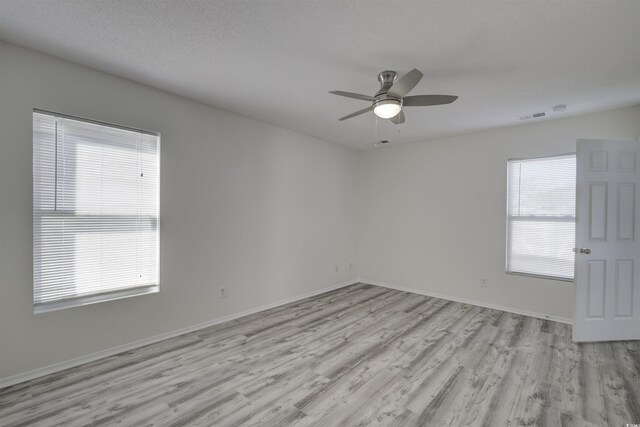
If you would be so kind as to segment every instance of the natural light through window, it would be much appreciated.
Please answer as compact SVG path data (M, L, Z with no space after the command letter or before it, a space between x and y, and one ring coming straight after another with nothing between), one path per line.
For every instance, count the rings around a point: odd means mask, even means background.
M33 117L34 178L33 189L34 249L34 311L39 312L153 292L158 291L158 202L159 180L159 134L129 129L34 110Z
M567 280L572 280L574 275L575 210L576 190L576 156L573 154L542 158L508 160L508 209L506 270L510 273L518 273Z

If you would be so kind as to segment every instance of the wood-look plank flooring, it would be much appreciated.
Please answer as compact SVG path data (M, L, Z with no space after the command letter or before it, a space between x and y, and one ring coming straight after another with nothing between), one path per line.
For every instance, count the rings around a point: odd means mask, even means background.
M571 341L571 326L549 321L363 284L357 284L114 356L0 390L0 426L180 426L184 425L205 426L267 425L272 426L354 426L377 425L412 426L620 426L640 422L640 346L637 341L577 345Z

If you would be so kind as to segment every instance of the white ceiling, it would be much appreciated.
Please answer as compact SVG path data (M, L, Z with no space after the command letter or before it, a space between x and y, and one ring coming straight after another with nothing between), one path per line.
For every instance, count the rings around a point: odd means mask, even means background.
M366 102L329 95L330 89L372 94L378 89L377 73L388 68L402 74L415 67L424 72L424 79L410 94L452 94L460 97L453 105L405 109L407 123L398 126L380 120L377 137L396 143L418 141L476 130L522 123L517 116L550 109L555 104L568 103L568 110L551 118L640 104L640 1L533 0L529 1L403 1L271 0L267 1L199 0L0 0L0 38L5 40L207 103L231 111L358 149L372 147L377 123L372 113L339 123L337 118L367 106Z

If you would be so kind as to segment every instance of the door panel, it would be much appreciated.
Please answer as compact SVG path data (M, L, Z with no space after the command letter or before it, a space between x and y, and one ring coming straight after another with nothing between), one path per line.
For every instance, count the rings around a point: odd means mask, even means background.
M640 143L632 141L578 140L577 150L576 273L576 304L574 330L574 341L640 340L640 247L637 236L640 211L639 206L640 173L636 160L640 151Z
M588 289L587 314L587 318L593 319L596 318L603 318L605 313L605 306L604 308L605 296L606 270L606 261L600 260L592 260L587 263L588 270L587 285Z
M634 183L617 183L617 240L628 240L632 241L634 239L635 219L635 195L636 191Z
M633 316L633 308L632 304L633 298L633 284L634 260L618 260L616 263L615 286L615 299L616 303L615 318L620 319L629 318Z
M589 221L590 225L589 236L590 241L606 241L607 235L607 183L598 182L594 183L589 183L590 188L589 201Z

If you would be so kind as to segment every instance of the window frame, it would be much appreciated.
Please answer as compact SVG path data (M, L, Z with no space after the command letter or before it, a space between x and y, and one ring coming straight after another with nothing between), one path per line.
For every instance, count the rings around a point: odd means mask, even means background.
M509 166L510 162L532 160L538 160L572 156L576 157L576 168L577 166L577 152L567 152L563 153L543 156L512 158L508 158L506 162L506 168L507 174L506 185L505 234L505 262L504 264L505 274L558 281L571 283L575 282L575 270L572 278L550 275L531 273L509 270L509 256L511 252L511 242L510 235L511 215L509 214L510 194L511 185L510 181ZM574 246L575 244L575 238L577 231L577 214L574 210L573 222L574 220ZM577 181L576 183L576 193L577 191Z
M51 301L36 303L35 297L36 289L35 285L36 265L35 253L40 249L36 247L35 227L32 239L34 257L33 262L34 275L32 283L33 297L32 301L34 314L38 314L70 308L154 293L158 293L160 288L160 194L161 176L160 172L161 162L161 134L157 132L90 119L41 109L33 108L32 113L32 123L35 123L35 114L51 116L55 118L67 119L109 128L118 129L152 136L156 138L157 174L156 190L157 212L154 220L155 224L156 240L155 257L157 261L156 268L156 275L157 279L154 284L124 288L115 290L110 290L72 297L63 298ZM36 216L43 217L47 215L59 215L60 211L44 209L36 209L35 202L35 181L32 187L32 212L34 227ZM32 161L32 172L35 179L36 173L35 156ZM32 146L34 150L36 140L32 138Z

